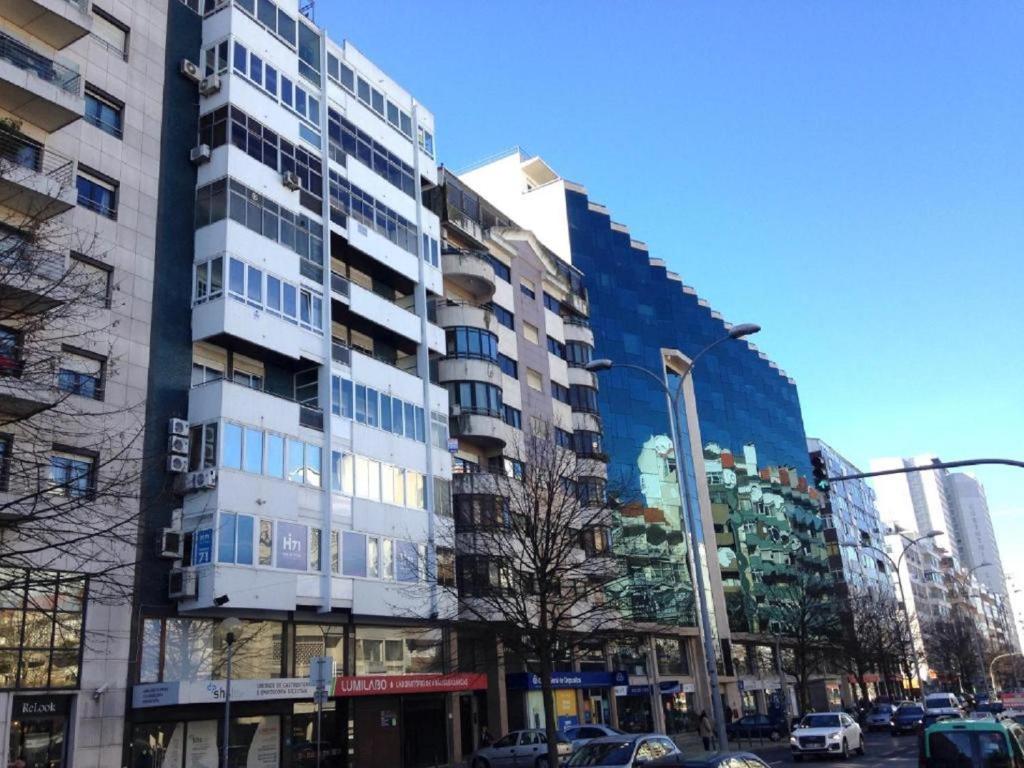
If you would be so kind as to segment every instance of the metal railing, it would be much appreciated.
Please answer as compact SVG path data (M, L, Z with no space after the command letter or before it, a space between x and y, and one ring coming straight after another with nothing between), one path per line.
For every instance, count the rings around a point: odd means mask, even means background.
M0 59L8 61L18 68L32 73L44 81L51 83L66 91L75 95L79 95L81 78L78 72L70 67L59 63L33 50L17 39L0 31Z
M31 141L17 133L0 128L0 168L9 163L50 177L62 185L70 184L73 177L74 164L73 160Z
M314 430L323 431L323 421L324 417L323 410L318 407L300 404L299 421L300 425Z
M349 280L336 272L331 272L331 288L332 292L337 293L342 296L349 297L350 293L350 284Z
M332 344L332 360L345 365L351 365L351 349L346 345L335 340Z

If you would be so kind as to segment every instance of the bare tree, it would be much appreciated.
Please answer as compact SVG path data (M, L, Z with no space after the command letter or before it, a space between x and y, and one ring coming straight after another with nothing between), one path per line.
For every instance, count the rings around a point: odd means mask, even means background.
M608 531L612 520L603 481L598 481L593 459L578 458L573 451L556 445L548 435L535 433L506 453L516 468L505 474L478 474L463 479L473 485L473 504L455 506L455 546L457 553L457 582L447 587L457 608L457 622L488 631L540 678L545 711L549 766L558 765L552 673L572 643L591 633L620 627L619 615L605 593L618 576L618 560L610 556Z
M795 678L799 707L805 712L809 706L809 684L812 677L823 669L825 660L834 654L834 631L839 619L832 582L827 576L803 569L799 569L766 577L763 601L758 603L759 620L773 632L785 638L785 647L791 652L783 655L783 671Z
M119 376L120 349L116 347L112 306L116 311L117 292L96 239L70 228L67 214L58 215L55 200L73 195L73 165L27 141L13 120L0 120L0 188L5 194L0 222L0 592L18 582L24 569L32 569L34 584L47 570L76 571L90 577L90 599L123 602L130 589L137 526L143 404L126 404L126 388ZM27 192L26 173L43 177L52 187L43 195Z
M858 590L850 592L840 604L840 621L834 632L834 643L839 652L839 662L844 671L853 676L860 690L861 700L866 701L870 699L867 686L867 674L878 670L878 660L877 649L882 642L883 628L880 622L879 604L883 598L876 593Z
M961 692L971 687L976 676L984 672L980 667L980 658L983 640L972 617L959 607L955 607L949 615L926 624L922 631L929 661L943 679L951 682L955 680Z

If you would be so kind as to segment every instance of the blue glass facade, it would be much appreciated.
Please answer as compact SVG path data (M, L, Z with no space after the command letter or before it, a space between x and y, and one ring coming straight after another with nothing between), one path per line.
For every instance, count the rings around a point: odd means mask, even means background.
M693 373L700 430L714 510L718 549L731 624L735 630L766 631L768 621L757 607L774 578L785 580L795 564L827 571L817 501L805 482L811 473L797 387L743 341L723 343L703 357ZM663 267L650 265L648 251L633 245L629 235L612 227L608 214L589 208L587 196L571 189L566 191L572 260L586 277L595 343L594 357L661 370L661 348L677 349L690 357L728 333L723 323ZM669 530L678 524L678 494L651 494L649 448L668 432L665 394L654 382L633 370L615 368L600 375L599 403L604 425L604 447L610 457L609 480L628 486L627 497L639 499L648 521L659 516L651 508L662 508ZM688 594L684 547L669 547L668 562L636 561L645 578L659 570L683 588L676 620L688 624L693 593ZM661 474L674 485L674 461L665 458ZM636 509L626 506L623 519L639 515ZM631 533L624 524L619 535ZM762 493L772 504L761 504Z

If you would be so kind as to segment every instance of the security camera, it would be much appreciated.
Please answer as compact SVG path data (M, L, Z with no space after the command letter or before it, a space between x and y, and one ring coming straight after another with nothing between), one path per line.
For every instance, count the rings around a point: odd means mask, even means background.
M104 683L96 689L94 691L92 695L93 700L97 702L101 699L102 695L104 694L108 687L108 683Z

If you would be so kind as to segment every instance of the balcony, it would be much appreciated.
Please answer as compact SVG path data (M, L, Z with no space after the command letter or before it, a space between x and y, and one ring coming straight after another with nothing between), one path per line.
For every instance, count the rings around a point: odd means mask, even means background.
M481 247L485 247L484 239L485 235L484 229L479 223L463 212L453 206L449 206L447 213L447 222L455 227Z
M490 360L455 357L441 359L438 363L438 382L443 383L457 381L479 381L491 383L500 387L502 383L502 371L496 362Z
M43 147L14 132L0 129L0 204L21 214L33 221L41 221L70 210L76 203L76 191L74 184L74 163L71 159Z
M251 388L245 384L227 379L220 379L195 386L189 392L189 421L196 423L222 418L244 423L258 422L265 429L283 434L295 435L299 426L322 431L323 427L323 413L321 409L301 404L284 395Z
M88 34L92 26L92 20L88 13L89 9L88 0L4 0L3 16L9 21L55 49L60 50Z
M50 361L45 355L40 358L24 358L20 349L14 355L0 354L0 414L20 419L25 419L53 407L57 403L59 394L53 385L54 379Z
M594 334L588 323L579 321L580 319L575 316L567 316L563 318L563 331L566 342L580 342L592 347L594 346Z
M473 303L450 300L438 300L436 307L437 324L443 328L462 326L486 329L497 333L498 323L490 310Z
M84 110L84 99L81 94L81 78L77 71L33 50L17 39L0 31L0 106L15 116L51 133L80 118Z
M332 271L331 274L331 288L332 294L340 298L348 299L350 295L350 281L342 275Z
M445 251L442 256L442 268L445 279L450 281L471 295L481 303L486 303L492 299L496 289L494 268L481 252L471 251L466 252L452 251Z
M464 411L450 417L450 433L452 437L467 440L489 449L503 449L508 441L509 429L499 416L490 413L482 412L475 413Z

